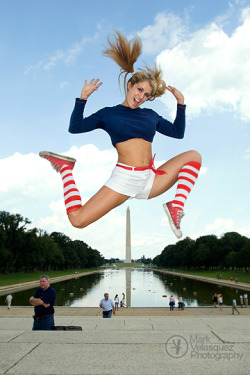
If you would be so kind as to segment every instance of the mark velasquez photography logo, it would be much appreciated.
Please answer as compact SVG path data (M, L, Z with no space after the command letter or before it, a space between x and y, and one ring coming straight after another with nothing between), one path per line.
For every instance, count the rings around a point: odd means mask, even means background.
M165 345L166 352L170 357L175 358L181 358L187 356L191 359L210 359L219 361L220 360L241 360L244 355L239 353L234 350L234 344L216 343L211 343L211 337L207 336L189 335L187 339L180 335L174 335L169 337Z
M189 345L188 346L188 341L183 337L179 335L172 335L167 341L165 346L167 354L172 357L175 358L180 358L186 355Z

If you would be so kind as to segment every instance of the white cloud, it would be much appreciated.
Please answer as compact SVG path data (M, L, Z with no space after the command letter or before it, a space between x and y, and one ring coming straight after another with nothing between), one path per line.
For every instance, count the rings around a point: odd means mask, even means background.
M41 228L49 233L55 231L64 233L73 240L77 239L85 242L93 248L95 248L108 258L115 257L123 258L125 254L125 225L126 221L124 209L124 215L120 215L116 210L111 211L110 213L84 229L76 229L70 224L65 211L64 201L62 199L57 201L51 202L50 207L52 213L48 216L39 219L32 222L32 227L36 226L36 227ZM87 201L90 197L83 197L83 202Z
M222 28L215 23L209 25L191 35L186 41L182 41L172 49L163 50L158 56L157 61L161 66L164 72L164 78L166 82L180 89L185 95L186 102L188 105L188 114L199 115L204 109L210 112L214 110L221 111L233 111L237 112L241 119L246 121L250 119L250 108L249 104L250 96L250 46L249 42L250 28L250 8L245 8L241 14L240 24L234 31L231 36L227 35ZM169 101L169 94L161 98L168 107L172 104Z
M106 257L113 257L125 258L125 236L126 206L113 210L96 222L83 229L75 229L69 222L65 211L60 174L56 173L51 167L49 162L32 153L25 155L16 153L10 157L0 160L1 175L5 182L0 184L0 201L1 209L13 213L19 213L31 220L31 228L35 227L45 230L49 233L54 231L61 232L73 239L82 240L92 247L97 249ZM61 153L75 157L77 161L74 170L74 175L78 189L81 193L83 204L96 193L109 177L117 158L114 148L107 150L100 150L92 145L86 145L79 148L74 146L69 150L57 150ZM152 231L152 235L146 234L142 223L142 230L133 234L132 257L137 258L144 254L148 257L157 255L157 249L162 250L166 244L166 236L164 227L163 233ZM165 160L156 162L161 165ZM149 207L152 201L148 201Z
M0 165L1 173L4 178L4 183L0 183L0 189L1 197L5 193L9 201L11 200L13 207L18 203L26 199L36 199L39 197L47 198L51 197L52 200L62 192L59 190L60 182L60 175L55 172L50 166L49 162L41 158L37 155L33 153L23 155L18 152L13 155L4 159L0 159ZM114 149L101 151L93 145L87 145L79 148L73 147L69 150L63 153L70 155L78 159L74 171L74 173L77 183L85 193L89 194L97 191L109 177L113 166L116 160L116 153ZM3 200L2 205L5 206L5 200Z
M61 62L65 64L69 64L77 58L77 56L81 54L85 45L89 43L98 38L98 32L97 32L91 37L85 37L83 38L78 42L68 48L64 50L59 50L55 51L52 55L44 59L33 65L31 65L25 68L24 74L27 74L33 71L34 72L39 69L42 69L46 71L49 71L54 68L57 64Z
M249 238L250 238L250 225L246 225L245 227L239 227L237 230L237 232L244 236L245 236Z
M201 167L200 170L199 175L203 175L207 174L208 168L206 167Z
M64 81L60 83L59 87L62 89L68 85L68 82Z
M49 162L32 153L25 155L16 153L10 157L0 160L1 175L5 182L0 184L0 199L1 210L5 210L12 213L19 213L28 218L32 221L30 228L36 227L45 230L49 233L56 231L64 233L72 239L78 239L82 240L108 257L114 256L123 258L125 250L125 211L121 214L116 210L111 211L110 213L88 227L83 229L75 229L69 222L66 214L64 202L62 198L62 185L60 175L55 172L51 167ZM112 170L117 159L116 153L114 149L100 151L97 147L91 145L87 145L79 148L73 146L70 150L59 152L61 153L75 157L77 161L74 171L74 175L77 185L82 196L82 202L85 203L91 196L95 194L110 176Z
M250 227L249 223L244 226L239 226L233 219L229 218L226 219L219 217L213 220L215 221L211 224L207 224L205 227L205 233L198 235L197 235L193 238L195 239L201 236L209 234L215 234L218 238L222 236L224 233L231 232L236 232L240 234L249 238L250 238Z
M161 245L163 249L164 245L166 242L166 235L163 236L162 233L151 233L153 234L143 236L135 234L134 233L133 240L133 248L136 248L141 249L146 248L150 245L151 247L157 245Z
M245 155L242 157L245 159L249 159L250 157L250 149L249 149L245 151Z
M219 217L219 218L214 219L214 222L211 224L207 224L205 227L205 232L208 233L213 233L219 235L220 235L223 233L235 230L235 225L234 220L230 218L228 219L224 219Z
M44 60L42 60L40 61L34 65L31 65L25 68L24 73L25 75L30 73L30 72L38 70L42 68L44 64Z
M33 221L31 227L41 228L49 233L54 231L61 232L69 236L72 240L76 239L81 240L102 253L106 258L117 257L121 259L125 259L126 220L126 206L124 209L122 214L115 210L113 210L96 222L83 229L77 229L71 226L65 213L65 209L63 200L59 200L50 203L51 214L45 217ZM166 246L166 235L159 233L152 233L152 235L142 235L138 233L132 233L132 258L138 258L144 254L152 254L146 256L156 257L157 253L153 254L152 253L151 249L160 249L159 252ZM84 197L83 202L87 201L89 197ZM175 236L170 233L172 238Z
M164 13L158 13L155 18L155 24L147 26L137 33L142 40L143 44L143 53L148 54L155 54L164 48L172 48L178 44L186 31L186 28L181 19L177 16L171 13L166 14Z

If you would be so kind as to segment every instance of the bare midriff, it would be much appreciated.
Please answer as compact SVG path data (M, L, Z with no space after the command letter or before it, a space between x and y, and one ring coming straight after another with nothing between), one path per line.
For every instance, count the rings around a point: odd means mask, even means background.
M123 142L115 143L115 147L118 153L118 163L126 164L127 165L137 167L148 167L152 159L152 153L151 142L146 141L140 138L134 138Z

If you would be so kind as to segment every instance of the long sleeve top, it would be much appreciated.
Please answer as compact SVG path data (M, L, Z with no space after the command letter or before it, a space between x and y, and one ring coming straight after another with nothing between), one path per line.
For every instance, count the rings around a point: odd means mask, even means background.
M155 135L156 131L164 135L174 138L183 138L185 130L185 105L177 104L177 110L176 117L173 123L163 118L151 109L141 108L140 107L133 109L120 104L112 107L105 107L93 114L87 117L84 117L84 110L87 101L76 98L75 105L70 119L69 132L73 134L88 132L97 129L102 129L109 134L113 147L117 143L136 138L141 138L147 141L152 142Z

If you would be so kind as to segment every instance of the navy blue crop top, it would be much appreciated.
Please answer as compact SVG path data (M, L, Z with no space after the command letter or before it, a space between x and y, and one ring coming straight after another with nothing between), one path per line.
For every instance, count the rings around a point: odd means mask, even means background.
M156 131L164 135L175 138L183 138L185 130L185 105L177 104L177 112L176 117L173 123L165 119L159 115L153 110L139 107L135 109L121 105L121 104L111 107L106 107L89 116L84 118L83 116L86 100L76 99L74 108L70 119L69 132L73 134L88 132L97 129L102 129L108 133L111 139L113 146L117 143L125 141L134 138L141 138L147 141L152 142L155 135Z

